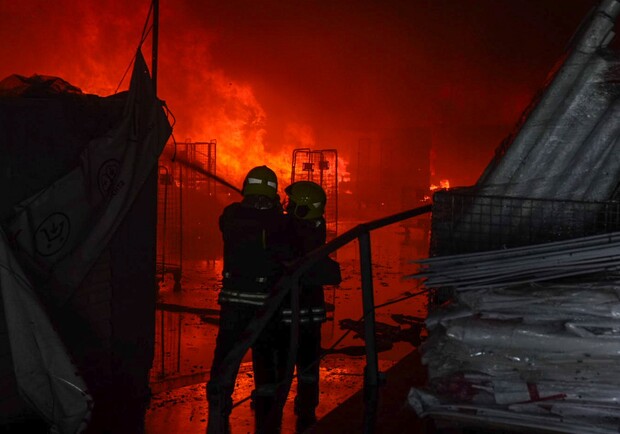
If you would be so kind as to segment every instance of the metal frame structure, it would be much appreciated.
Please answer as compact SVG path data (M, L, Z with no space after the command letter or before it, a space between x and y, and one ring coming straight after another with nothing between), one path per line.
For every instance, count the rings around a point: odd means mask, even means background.
M186 221L187 216L192 210L187 208L191 200L186 200L188 195L197 193L210 197L216 195L216 183L214 179L203 176L194 170L186 170L184 165L174 160L161 159L158 169L158 218L157 241L157 276L160 281L164 280L166 274L172 274L174 279L174 290L179 291L181 287L182 267L184 256L184 250L191 246L192 239L188 237ZM175 154L187 162L213 174L216 172L216 141L212 140L208 142L188 142L175 143Z
M325 212L328 240L334 238L338 232L338 155L336 149L314 150L307 148L299 148L293 150L292 159L291 183L298 181L312 181L322 186L326 193L327 197Z
M204 214L204 207L214 200L218 192L218 183L213 177L205 176L199 171L206 172L215 176L217 167L217 144L216 140L200 142L192 142L188 140L182 143L177 143L176 152L179 163L175 163L179 169L184 201L183 205L183 241L184 257L189 258L196 255L196 252L201 252L205 245L206 229L203 219L198 217ZM190 164L190 169L184 166Z
M157 250L156 273L159 280L163 281L166 274L172 273L175 283L175 290L180 290L181 286L180 282L182 271L182 220L183 216L182 205L182 187L179 169L175 169L175 164L160 165L158 167L158 190L157 213L158 218L157 231Z
M177 152L188 162L199 166L210 173L216 175L216 161L217 143L215 139L207 142L192 142L188 141L184 143L177 143ZM215 194L215 189L216 183L214 179L202 175L193 170L189 170L185 172L184 182L187 188L205 191L207 195Z
M474 189L459 189L438 191L433 197L433 206L430 251L430 256L436 256L468 253L538 244L612 232L620 230L620 201L595 202L499 196L485 196L477 195Z

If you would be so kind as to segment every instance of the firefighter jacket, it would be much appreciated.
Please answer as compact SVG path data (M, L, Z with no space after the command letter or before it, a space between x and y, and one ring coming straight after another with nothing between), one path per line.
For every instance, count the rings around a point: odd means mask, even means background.
M219 220L219 226L223 239L223 271L222 290L219 296L219 303L237 303L252 306L259 306L263 304L270 290L281 276L284 269L282 263L291 257L291 248L287 233L287 221L278 202L269 200L262 196L247 196L240 202L233 203L225 208Z
M320 323L326 321L325 303L323 285L338 285L341 281L340 265L328 256L318 262L301 277L300 306L300 323ZM325 244L326 240L326 223L323 217L313 220L303 220L290 216L286 216L289 220L289 229L293 251L298 258ZM284 323L292 323L292 312L290 306L290 298L283 304L282 319Z

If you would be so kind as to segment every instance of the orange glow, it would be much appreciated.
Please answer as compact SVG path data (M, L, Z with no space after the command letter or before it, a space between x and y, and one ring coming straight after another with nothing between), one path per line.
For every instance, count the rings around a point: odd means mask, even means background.
M241 187L243 180L249 169L264 164L276 171L281 189L287 185L290 180L293 148L308 147L314 142L312 127L305 125L291 124L286 127L285 139L288 144L283 144L268 152L265 137L267 133L266 122L268 116L258 100L249 84L234 84L221 72L211 72L206 66L200 69L198 82L208 84L208 88L195 89L195 94L182 101L179 110L171 108L176 117L183 116L179 121L189 125L190 133L183 136L191 137L191 141L206 141L214 139L217 141L217 174L234 185Z
M255 96L249 84L233 84L220 72L214 73L202 72L202 76L198 81L209 84L209 89L195 89L203 96L196 100L181 100L180 112L171 107L176 116L183 116L179 121L189 125L192 131L181 137L191 137L190 141L208 141L213 139L217 140L217 174L231 183L240 187L246 174L252 167L265 164L273 169L278 176L281 185L285 184L290 178L292 148L281 147L277 151L267 152L265 144L266 127L265 122L267 115ZM173 134L178 138L175 130ZM206 67L203 71L209 71Z
M232 184L240 186L247 171L255 166L266 164L275 171L283 188L290 182L293 149L303 147L315 147L317 143L313 126L295 119L275 120L268 127L269 116L250 83L237 80L216 66L210 54L210 46L218 37L217 30L208 27L184 26L188 18L182 8L163 3L161 13L157 84L159 97L165 101L176 122L172 131L177 142L217 140L217 174ZM36 73L59 77L79 88L85 93L105 96L128 89L129 73L125 74L137 49L141 31L151 2L145 1L128 5L123 2L106 2L104 6L88 2L72 4L71 8L63 8L75 18L66 17L67 25L47 24L53 28L53 32L35 23L46 23L46 16L54 16L52 7L33 2L25 2L15 6L3 5L3 14L20 16L33 22L22 24L28 31L29 47L21 47L20 59L15 59L15 67L0 67L0 80L13 73L29 76ZM149 34L142 48L147 64L151 65L152 42ZM267 140L268 133L276 137Z
M351 180L351 173L347 170L348 168L348 162L340 156L338 156L338 182L350 182Z
M353 8L346 2L258 2L247 1L203 2L192 0L178 2L160 1L160 13L157 90L176 119L173 133L177 141L217 141L217 174L237 186L252 166L263 164L273 167L284 186L289 180L293 148L338 149L339 159L351 162L351 181L341 160L338 181L352 183L351 191L360 192L358 165L367 155L357 152L360 139L378 139L399 131L422 130L431 149L431 182L450 177L453 186L473 184L540 85L559 47L564 45L585 13L583 6L562 7L561 2L528 2L534 11L522 14L515 2L489 2L488 7L474 8L467 2L364 2L364 6ZM0 59L0 80L12 74L58 76L87 93L105 96L128 87L127 71L141 39L151 0L128 1L108 0L101 2L59 0L52 2L25 0L17 2L2 2L0 9ZM401 175L398 184L390 187L398 196L410 173L396 164L414 157L404 146L369 161L382 172ZM518 10L522 23L503 27L496 18ZM551 33L546 20L534 19L555 14L563 19ZM151 35L146 36L143 49L147 64L151 65ZM520 33L525 23L538 26L536 31ZM504 55L518 49L520 56ZM453 21L460 14L468 19ZM523 55L531 61L518 62ZM368 28L382 29L369 34Z
M439 189L449 189L450 187L450 181L447 179L443 179L439 181L439 185L431 184L430 189L431 191L435 191Z

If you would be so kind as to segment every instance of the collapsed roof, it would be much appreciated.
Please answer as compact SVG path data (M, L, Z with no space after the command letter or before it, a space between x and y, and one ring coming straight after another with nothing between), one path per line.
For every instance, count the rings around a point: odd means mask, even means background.
M615 35L614 27L620 8L617 0L605 0L587 16L571 41L565 53L542 90L523 115L513 134L508 137L477 182L477 194L554 199L601 201L616 198L620 174L620 64L620 55L607 47Z

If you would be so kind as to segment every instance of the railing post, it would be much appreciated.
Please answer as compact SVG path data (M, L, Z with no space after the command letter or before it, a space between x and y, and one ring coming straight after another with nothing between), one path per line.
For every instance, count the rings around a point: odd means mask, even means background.
M162 309L161 312L160 332L161 354L161 378L165 378L165 341L164 343L165 337L165 327L164 312Z
M366 350L366 359L365 384L371 386L375 386L379 384L378 362L376 348L375 318L374 307L374 294L372 272L372 264L370 238L370 233L367 231L360 234L358 239L359 243L361 276L361 284L363 304L364 324L364 335Z
M380 383L380 376L378 368L378 361L376 345L373 280L372 275L372 261L371 254L370 235L369 231L365 231L358 236L360 256L361 279L364 320L364 336L366 352L366 365L364 373L364 396L365 408L363 422L363 434L373 433L375 424L378 400L378 390Z
M222 373L213 380L219 385L228 380L233 381L237 373L236 368L266 325L271 319L287 294L292 284L290 279L297 279L318 261L348 243L357 239L359 243L360 253L360 264L362 279L363 303L365 318L365 335L367 358L367 365L365 371L365 386L364 390L365 400L364 425L364 433L373 433L376 419L378 398L378 388L383 384L384 380L379 372L375 339L375 324L371 253L370 248L370 231L433 211L431 205L426 205L364 224L359 225L307 254L286 273L279 280L263 307L255 317L249 322L236 345L232 347L222 362Z

